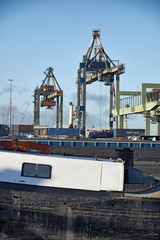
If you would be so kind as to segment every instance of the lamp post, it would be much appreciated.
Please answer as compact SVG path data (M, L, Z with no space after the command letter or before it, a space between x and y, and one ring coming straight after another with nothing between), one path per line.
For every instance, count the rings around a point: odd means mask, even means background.
M15 81L12 79L8 79L8 80L10 83L10 105L9 118L9 126L10 130L9 131L11 136L12 134L12 81Z

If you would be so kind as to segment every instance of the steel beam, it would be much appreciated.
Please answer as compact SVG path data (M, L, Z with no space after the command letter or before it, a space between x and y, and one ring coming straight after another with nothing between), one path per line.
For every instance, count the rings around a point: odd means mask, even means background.
M79 68L78 72L77 83L77 107L76 111L77 123L77 128L80 129L80 108L79 110L80 106L80 80L81 72Z
M124 127L123 120L123 116L121 115L122 116L118 116L118 129L123 129Z
M160 136L160 122L157 121L157 136Z
M118 97L119 88L120 76L118 75L116 75L116 94L115 99L116 97L117 95ZM117 136L118 122L118 116L116 116L115 119L115 131L116 131L115 135ZM113 113L112 112L112 114L113 114Z
M147 112L146 111L144 115L145 119L145 136L150 136L150 112L148 111Z
M39 90L36 88L34 92L34 125L39 125L40 123L40 97Z
M60 128L63 128L63 94L60 98Z
M85 54L83 57L84 68L83 66L83 77L84 81L83 86L83 108L84 108L82 113L83 119L82 127L84 138L86 135L85 131L86 133L86 63L87 59Z
M57 110L56 123L56 128L59 128L59 97L57 97Z
M113 115L112 111L113 107L113 95L114 83L112 82L110 86L110 108L109 112L110 110L109 119L109 125L111 131L113 128Z
M102 76L101 75L106 77L108 76L119 75L124 73L124 68L125 70L124 64L119 64L121 65L116 66L118 67L108 68L102 71L102 73L97 73L91 76L86 78L86 84L90 84L98 80L98 77Z

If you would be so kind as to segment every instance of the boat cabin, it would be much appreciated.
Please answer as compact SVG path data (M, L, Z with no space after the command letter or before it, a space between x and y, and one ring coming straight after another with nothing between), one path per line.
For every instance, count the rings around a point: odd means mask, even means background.
M124 185L124 160L103 159L83 158L79 157L65 156L45 155L25 153L4 151L0 151L0 183L5 182L15 184L24 184L38 186L58 188L86 190L95 191L123 191Z

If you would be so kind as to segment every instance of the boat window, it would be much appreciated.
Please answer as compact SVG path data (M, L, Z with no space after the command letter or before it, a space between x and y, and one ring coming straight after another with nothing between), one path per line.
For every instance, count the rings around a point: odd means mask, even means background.
M22 166L22 176L35 177L36 175L36 164L24 163Z
M49 165L36 164L38 165L37 168L37 177L47 178L51 178L51 166Z
M51 173L52 167L49 165L39 164L27 163L23 163L22 165L22 169L21 176L29 177L44 178L50 179L51 177Z

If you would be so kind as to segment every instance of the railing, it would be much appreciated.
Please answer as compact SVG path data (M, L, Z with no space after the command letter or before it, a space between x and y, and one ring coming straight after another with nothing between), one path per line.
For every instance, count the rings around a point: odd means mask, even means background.
M139 96L131 96L126 98L120 99L120 108L126 108L138 105L141 105L141 95L137 95Z
M141 95L136 95L138 96L131 96L124 98L120 99L120 108L127 108L140 105L142 104L141 99ZM146 101L147 103L156 101L160 100L160 93L158 91L154 91L152 92L148 92L146 95Z
M38 140L34 142L40 143L47 144L51 146L57 146L62 147L60 146L73 147L122 147L124 148L129 147L146 148L160 148L160 143L147 142L128 142L122 141L124 142L114 141L52 141L54 140L46 141Z

